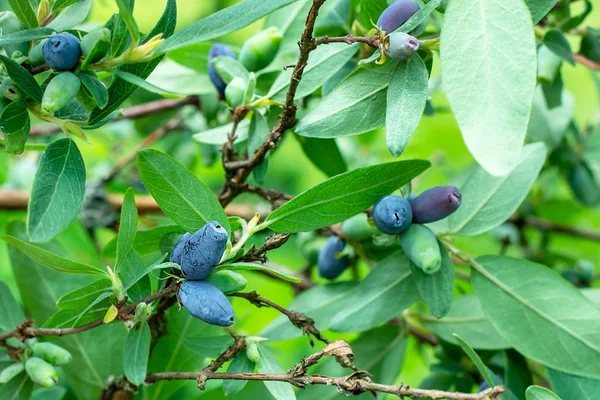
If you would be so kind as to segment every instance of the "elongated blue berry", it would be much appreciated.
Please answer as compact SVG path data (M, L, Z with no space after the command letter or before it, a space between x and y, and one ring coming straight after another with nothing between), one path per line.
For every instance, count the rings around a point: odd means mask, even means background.
M425 191L418 196L409 200L412 208L413 218L413 222L422 224L437 221L447 217L457 210L460 206L462 202L462 198L460 190L453 186L438 186Z
M183 246L180 265L184 276L188 279L195 280L199 280L203 279L209 275L219 262L226 248L228 236L226 231L216 220L208 223L195 233L189 237L187 241Z
M392 235L400 233L407 229L411 224L413 216L410 204L407 200L400 196L391 195L381 198L374 206L372 216L374 222L378 229L383 233Z
M191 236L191 234L189 233L185 233L184 235L180 237L180 238L173 249L170 255L170 262L181 264L181 257L183 252L183 248Z
M209 51L208 62L208 71L209 77L214 86L217 90L221 97L224 97L225 93L226 84L216 71L212 63L212 60L217 57L222 56L230 57L236 59L236 55L228 46L223 44L218 43L213 45Z
M318 271L321 276L328 279L334 279L341 275L350 263L350 259L348 255L345 255L339 258L339 254L344 250L346 244L344 240L336 236L330 236L319 253L318 258Z
M398 0L386 8L379 17L377 24L384 32L393 32L401 26L417 12L420 8L419 4L411 0Z
M234 311L227 297L218 289L214 286L204 281L186 281L180 286L179 297L181 302L191 315L209 324L226 327L232 325L234 321Z

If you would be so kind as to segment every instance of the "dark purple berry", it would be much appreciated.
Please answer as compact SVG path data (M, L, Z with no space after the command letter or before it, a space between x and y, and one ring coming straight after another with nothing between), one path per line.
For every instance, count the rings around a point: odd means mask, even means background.
M396 30L413 16L420 8L419 4L411 0L398 0L386 8L382 13L377 22L377 24L384 32L392 32Z
M437 221L447 217L456 211L460 206L462 202L462 198L460 190L453 186L439 186L427 190L414 198L410 199L410 203L412 207L413 218L413 222L423 224Z

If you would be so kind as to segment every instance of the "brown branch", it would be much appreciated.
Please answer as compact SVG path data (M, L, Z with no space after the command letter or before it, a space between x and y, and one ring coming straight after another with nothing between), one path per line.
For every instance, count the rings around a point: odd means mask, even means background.
M471 393L449 392L438 390L416 389L403 385L385 385L372 382L364 372L358 372L344 377L332 377L316 375L306 375L294 376L286 374L242 373L192 372L164 372L147 374L146 383L151 384L161 380L198 380L202 373L202 380L240 380L263 381L274 381L285 382L297 387L302 388L311 385L323 385L332 386L332 390L341 389L349 395L359 395L367 392L392 394L402 399L405 397L418 398L461 400L479 400L494 399L504 392L504 388L500 386L488 389L479 393Z
M318 38L314 41L317 46L322 45L334 43L345 43L349 45L356 43L364 43L374 48L379 48L380 40L380 36L357 37L352 35L348 35L340 37L330 37L326 36Z
M127 108L123 110L122 115L116 117L113 121L116 121L124 119L135 119L162 112L180 108L185 105L194 105L199 106L199 99L195 96L189 96L184 98L175 100L167 99L163 99ZM46 136L61 132L63 132L59 126L51 124L47 124L45 125L36 125L31 128L30 136Z
M215 372L222 367L225 363L234 359L239 352L243 351L246 347L246 342L244 338L240 338L234 337L235 340L233 344L229 347L206 367L199 372L197 379L197 384L200 389L204 390L208 375Z
M261 297L255 292L238 292L230 296L244 298L257 307L270 307L276 309L287 317L293 325L302 330L302 331L309 339L311 346L314 346L313 337L324 343L329 343L329 340L324 337L320 331L316 328L314 320L298 312L288 310L269 300Z
M580 63L594 70L600 71L600 64L585 57L579 54L573 54L575 60Z
M257 262L265 263L268 261L266 255L267 252L274 250L284 245L290 238L291 234L275 234L267 239L263 245L259 248L257 250L253 244L248 252L247 250L245 255L241 257L240 261L247 262Z
M594 241L600 241L600 231L595 231L574 227L562 225L543 220L537 217L531 216L528 217L511 219L514 223L523 222L524 224L542 231L554 232L577 237Z

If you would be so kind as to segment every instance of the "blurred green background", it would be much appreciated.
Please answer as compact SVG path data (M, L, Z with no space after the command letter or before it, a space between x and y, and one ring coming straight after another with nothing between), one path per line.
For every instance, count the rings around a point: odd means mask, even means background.
M467 150L443 94L437 91L431 100L439 113L423 119L401 159L423 158L431 161L434 166L413 183L413 191L418 192L435 185L461 183L473 164L473 159ZM161 116L110 124L87 135L92 145L77 142L85 158L89 180L102 176L120 156L126 154L157 126L157 121L169 117L169 112ZM600 211L577 206L563 177L549 168L535 186L529 199L535 206L539 217L562 224L586 228L600 228ZM305 157L294 135L289 133L271 157L265 186L296 194L324 180L326 176ZM562 70L565 87L575 98L577 122L582 128L596 123L600 116L598 77L594 78L590 70L580 65L574 67L565 63ZM192 140L190 132L172 133L154 145L173 155L193 170L202 181L217 191L223 181L223 172L218 162L208 168L199 161L200 145ZM338 142L350 168L393 160L386 147L384 129L356 137L342 138ZM40 153L30 152L16 157L0 152L0 182L5 190L29 190ZM257 309L235 298L236 322L234 327L239 334L254 335L279 315L276 311L264 308ZM573 259L591 259L599 272L600 254L597 243L556 234L550 238L552 251ZM398 381L416 387L428 372L433 355L411 340L403 369ZM237 2L233 0L178 0L178 28ZM289 286L255 274L247 274L250 282L248 288L283 305L289 304L295 295ZM134 14L142 31L148 31L163 11L166 0L138 0ZM471 255L498 253L501 245L492 232L478 237L457 240L459 247ZM278 344L278 359L286 369L311 352L305 337ZM305 264L292 239L282 248L270 254L270 262L296 270L302 269ZM94 0L88 24L101 25L118 9L113 0ZM0 244L0 279L8 283L15 296L19 298L14 281L5 243ZM188 397L222 398L222 391L213 389L221 383L210 382L207 393L198 392L193 381L184 388ZM225 37L221 41L238 46L248 37L263 26L260 22ZM261 383L250 383L250 389L233 398L269 398ZM139 90L125 106L158 99L155 95ZM0 211L0 230L10 220L23 218L24 212ZM113 192L122 192L128 185L126 177L135 176L134 170L124 172L124 178L110 187ZM597 8L584 25L600 27L600 8ZM543 237L536 230L527 230L528 238L535 248ZM235 202L267 207L251 196L242 196ZM99 240L104 243L115 234L107 230L100 233ZM60 236L64 246L69 246L68 232ZM508 255L522 256L517 248L509 248ZM577 38L570 38L573 49L580 47ZM438 76L439 66L436 62L434 72ZM330 340L340 335L328 333ZM363 267L360 272L365 274L367 269Z

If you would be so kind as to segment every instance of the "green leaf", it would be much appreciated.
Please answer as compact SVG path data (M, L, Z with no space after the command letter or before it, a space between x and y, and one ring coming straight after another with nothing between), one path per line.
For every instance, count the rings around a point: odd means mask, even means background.
M525 0L525 2L530 11L532 20L534 24L537 24L556 4L556 0Z
M9 288L4 282L0 281L0 332L6 332L14 330L18 325L26 321L26 319L21 307L13 297Z
M315 321L315 325L321 332L329 329L332 319L340 312L344 309L345 300L350 296L354 294L354 289L358 286L358 282L339 282L325 285L318 285L300 294L285 308L299 312L309 317ZM293 325L286 316L281 315L261 331L259 336L266 337L273 341L285 340L303 336L302 331Z
M61 31L71 29L85 22L92 6L92 0L80 0L62 10L58 16L51 21L47 26L57 31Z
M107 275L103 270L93 266L83 264L64 258L12 236L4 235L1 238L21 251L33 260L47 267L57 271L75 274L96 274Z
M80 73L78 76L84 86L90 93L96 102L97 106L101 109L105 108L108 103L109 99L109 94L107 89L101 81L96 77L86 73Z
M209 337L202 336L198 337L190 337L184 338L183 345L198 356L205 357L211 357L216 358L226 350L230 346L235 342L232 336L226 335L221 336Z
M424 324L429 329L437 336L447 342L458 345L458 343L452 334L456 333L467 340L475 349L488 350L495 350L506 349L510 347L491 324L484 314L477 296L471 294L458 297L454 299L451 309L446 316L439 320L428 316L424 316Z
M262 145L271 133L266 119L263 115L256 111L252 114L252 117L249 129L248 142L248 156L251 158ZM268 164L268 157L269 153L268 152L264 160L264 161L253 169L253 177L258 183L263 184L267 172Z
M84 196L86 175L85 164L77 146L73 140L67 138L56 141L49 145L41 158L39 168L36 173L28 208L27 223L28 234L32 241L39 242L47 241L53 238L63 230L77 217L80 211Z
M196 232L209 221L217 221L230 233L230 228L225 212L210 189L197 179L193 174L174 159L162 152L151 149L145 149L138 152L138 166L141 178L146 187L166 214L188 232Z
M545 146L541 143L534 143L524 147L518 164L514 170L504 177L496 177L491 175L479 166L461 187L463 201L461 207L448 218L450 231L458 235L470 236L485 232L498 226L505 221L514 213L525 198L536 179L545 161L546 155Z
M547 374L553 390L560 396L565 399L569 399L572 398L580 400L594 400L600 398L600 380L591 379L568 374L549 368L547 368Z
M391 62L381 67L371 70L359 68L334 89L317 107L300 120L295 132L303 136L319 138L328 138L360 134L380 127L385 124L386 96L388 86L391 80L396 66L396 62Z
M5 136L6 151L10 153L20 154L25 150L26 144L30 131L30 119L25 101L17 101L9 104L4 108L0 117L0 126Z
M566 61L575 66L575 60L569 43L567 39L561 31L554 29L548 31L545 35L543 39L543 44L547 47L554 53Z
M246 82L248 82L250 78L250 74L246 68L237 60L233 58L225 56L220 56L215 58L211 61L216 71L226 84L228 84L236 77L240 77Z
M551 148L557 147L561 142L574 116L575 108L575 99L566 91L562 91L560 105L552 108L548 106L544 95L542 86L538 86L535 93L530 122L528 127L527 140L530 142L543 142Z
M30 400L33 387L33 383L26 372L22 372L15 377L10 381L5 384L0 384L0 398L7 400Z
M467 342L462 338L456 334L453 335L460 347L467 355L475 365L479 371L484 380L492 387L496 386L499 382L496 381L496 378L490 369L487 367L485 365L479 356Z
M140 385L145 381L150 349L151 340L152 338L149 326L147 322L143 322L140 327L134 327L129 333L125 342L123 357L123 365L125 375L129 381L135 385Z
M452 1L446 11L441 36L441 64L442 84L467 146L477 162L493 175L503 175L509 172L517 162L526 133L536 81L537 63L534 34L531 19L527 9L521 0L474 0L470 1Z
M135 85L149 92L154 93L166 98L177 99L182 97L181 95L175 94L167 91L157 86L134 74L119 70L119 69L113 70L114 74L125 81Z
M258 372L266 374L285 374L286 370L281 366L271 351L265 346L258 343L258 347L260 355L260 359L257 365ZM296 400L295 394L290 384L282 382L270 381L264 381L265 385L273 397L277 400Z
M420 10L416 13L405 23L397 31L408 33L415 29L420 25L428 20L429 16L444 0L432 0L420 8Z
M344 332L360 332L370 329L386 322L399 314L417 300L419 296L418 291L412 278L408 258L402 254L394 254L383 261L361 282L351 295L346 298L344 308L334 317L330 327L333 331Z
M67 7L71 5L79 2L81 0L56 0L56 1L52 6L52 11L56 11Z
M138 27L133 15L133 11L128 5L126 0L116 0L119 10L119 15L123 20L127 27L133 43L138 43L140 39L140 35Z
M356 45L349 45L342 43L318 47L315 51L310 53L307 66L304 70L301 82L298 86L295 96L296 99L308 96L322 86L328 80L350 60L352 59L358 48ZM283 100L289 87L290 80L293 70L290 68L281 73L274 82L266 97L278 100Z
M228 140L228 135L232 130L233 124L231 123L194 134L193 139L201 143L216 145L224 145ZM250 119L243 119L238 125L236 132L236 137L235 144L239 143L247 139L249 134L249 129L251 121Z
M420 295L429 309L432 315L439 319L445 316L450 310L452 305L454 288L454 266L451 260L442 244L438 242L442 256L442 265L439 271L434 274L427 274L420 268L410 261L410 267Z
M51 317L46 320L42 326L44 328L72 328L82 326L86 324L103 318L111 305L112 305L108 298L113 293L112 292L103 292L89 304L77 308L69 309L62 309L53 314Z
M394 157L398 157L405 149L412 135L418 126L424 111L428 95L428 80L429 76L425 65L418 55L405 62L399 62L393 74L387 91L386 126L386 136L388 149Z
M9 76L14 82L24 93L33 98L36 102L41 102L43 94L43 91L33 76L23 67L6 56L0 55L0 60L4 65Z
M108 90L109 94L109 103L104 109L96 108L91 113L88 123L90 125L94 125L104 120L109 116L126 100L137 90L138 86L116 77ZM163 37L167 38L173 33L176 23L177 9L176 4L176 0L168 0L164 13L153 29L141 41L141 45L149 39L158 34L163 32ZM123 65L119 67L120 71L136 75L142 79L146 79L161 61L162 57L157 57L151 61L140 63Z
M240 262L235 263L226 263L218 266L214 271L224 270L243 271L265 271L275 275L278 277L287 281L296 283L302 281L301 279L288 275L275 269L269 267L265 265L252 263Z
M139 254L143 255L160 251L160 244L162 240L171 235L181 234L185 231L177 225L166 225L137 232L133 245L133 247ZM116 250L117 238L115 238L107 243L102 252L102 256L106 258L116 258Z
M180 48L202 42L208 41L238 30L260 19L278 9L296 1L297 0L246 0L219 11L204 18L180 30L166 41L157 49L157 53L163 53Z
M505 362L504 385L512 394L516 394L515 397L520 400L524 400L524 394L528 386L532 385L533 381L532 374L530 371L525 357L513 349L505 350Z
M288 233L309 231L340 222L367 209L381 197L390 193L402 186L428 168L429 162L422 160L408 160L381 164L357 169L339 175L331 178L297 196L270 214L263 224L273 230Z
M127 255L132 248L135 240L138 224L138 215L134 195L132 190L130 187L125 194L123 200L120 219L119 230L117 238L116 257L114 268L115 272L117 271L127 256Z
M331 177L343 173L347 171L347 165L339 149L335 139L317 139L295 135L305 154L316 167L328 176Z
M543 387L534 385L528 388L525 393L526 397L526 400L560 400L560 398L549 390Z
M141 256L134 250L130 249L119 273L128 296L134 301L138 301L150 295L151 293L151 283L147 273L148 270ZM164 257L159 260L158 265L164 258Z
M29 28L34 28L38 26L38 23L35 11L32 4L29 0L6 0L15 14L19 18L23 24Z
M67 390L64 386L56 386L52 388L39 388L34 391L30 400L61 400L65 397Z
M13 33L8 34L0 36L0 46L4 46L12 44L17 44L33 40L42 39L51 36L55 32L54 29L45 27L43 28L36 28L18 31Z
M143 268L144 266L143 262L136 250L130 250L128 257L128 263L131 264L135 260L134 268L128 274L123 274L127 283L125 286L126 290L131 288L143 278L153 271L161 269L180 269L179 265L171 262L163 262L168 254L164 254L150 266ZM149 295L149 293L139 297L140 299Z
M479 266L472 274L473 287L480 300L485 314L496 329L510 345L526 357L560 371L592 378L600 378L600 337L594 333L600 330L600 310L596 307L575 288L554 272L541 265L527 261L507 257L493 256L484 256L476 260ZM522 282L535 282L536 291L532 291L530 287ZM520 324L509 323L518 319Z
M208 54L212 45L209 41L205 43L200 43L175 50L169 52L167 56L170 59L181 65L194 70L198 72L206 74L207 72L208 58Z
M250 373L254 372L255 368L255 363L247 358L245 351L237 354L235 358L232 361L227 369L227 373ZM223 389L225 396L232 395L241 391L246 385L248 381L240 380L224 380L223 383Z
M62 309L85 308L103 293L112 290L112 282L107 278L102 278L97 280L96 280L83 287L70 292L60 297L57 302L57 306Z

